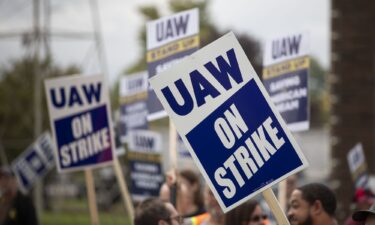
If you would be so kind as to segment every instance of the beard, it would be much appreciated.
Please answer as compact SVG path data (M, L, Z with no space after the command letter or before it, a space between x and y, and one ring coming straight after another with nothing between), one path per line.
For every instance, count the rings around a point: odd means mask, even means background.
M307 218L305 219L306 220L299 224L300 225L312 225L312 218L310 214L309 214Z
M294 222L297 222L296 225L312 225L313 223L312 218L310 214L308 214L307 218L303 221L299 221L294 218L295 217L290 217L288 218L291 224Z

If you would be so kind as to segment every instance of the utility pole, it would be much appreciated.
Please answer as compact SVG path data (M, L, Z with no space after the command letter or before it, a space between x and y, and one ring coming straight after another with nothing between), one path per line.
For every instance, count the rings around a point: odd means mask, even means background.
M41 39L40 24L40 0L33 0L33 33L32 38L33 46L34 76L34 136L34 141L41 134L42 128L41 91L41 76L43 72L41 68L40 69L41 61L39 55L39 51ZM36 209L38 216L39 220L40 220L43 208L43 189L42 180L36 182L34 189L34 198Z

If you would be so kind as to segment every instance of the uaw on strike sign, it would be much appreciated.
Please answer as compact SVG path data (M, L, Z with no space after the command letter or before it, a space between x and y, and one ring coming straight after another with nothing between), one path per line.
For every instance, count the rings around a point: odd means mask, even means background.
M226 212L286 177L301 170L307 166L307 162L270 99L233 33L229 33L208 46L193 54L171 69L150 79L151 84L161 102L173 121L178 131L214 194L224 212Z
M114 142L109 105L108 92L106 88L103 76L71 76L63 78L45 80L45 86L48 102L48 106L51 126L57 149L56 161L59 172L75 170L102 165L111 162L113 157Z

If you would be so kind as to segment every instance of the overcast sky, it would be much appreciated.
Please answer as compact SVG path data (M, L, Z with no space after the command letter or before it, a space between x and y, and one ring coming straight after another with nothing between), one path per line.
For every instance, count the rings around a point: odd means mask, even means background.
M329 0L229 0L211 0L209 11L212 19L222 31L232 30L236 33L247 33L253 36L263 43L265 39L277 35L306 31L310 32L311 46L311 52L326 69L329 65L330 37L330 11ZM137 9L139 5L154 4L161 8L163 15L170 14L166 8L167 0L98 0L101 20L101 26L109 75L112 81L127 67L135 62L141 52L137 34L146 21L139 15ZM89 32L93 30L90 6L87 0L51 0L52 9L51 26L53 31L72 31ZM74 63L82 67L85 73L97 73L101 70L95 53L95 46L93 41L62 39L52 41L53 57L58 64L63 65ZM32 0L0 0L0 33L30 29L32 24ZM20 39L0 39L0 66L4 66L10 59L20 57L25 51L21 48Z

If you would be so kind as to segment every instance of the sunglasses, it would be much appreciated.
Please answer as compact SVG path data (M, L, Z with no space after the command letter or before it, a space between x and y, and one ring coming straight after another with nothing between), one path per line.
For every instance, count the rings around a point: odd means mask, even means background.
M183 216L179 215L175 216L169 218L172 220L176 220L179 224L183 224L184 223L184 219Z
M257 216L253 216L250 220L252 222L259 222L263 220L265 220L269 217L266 215L255 215Z

